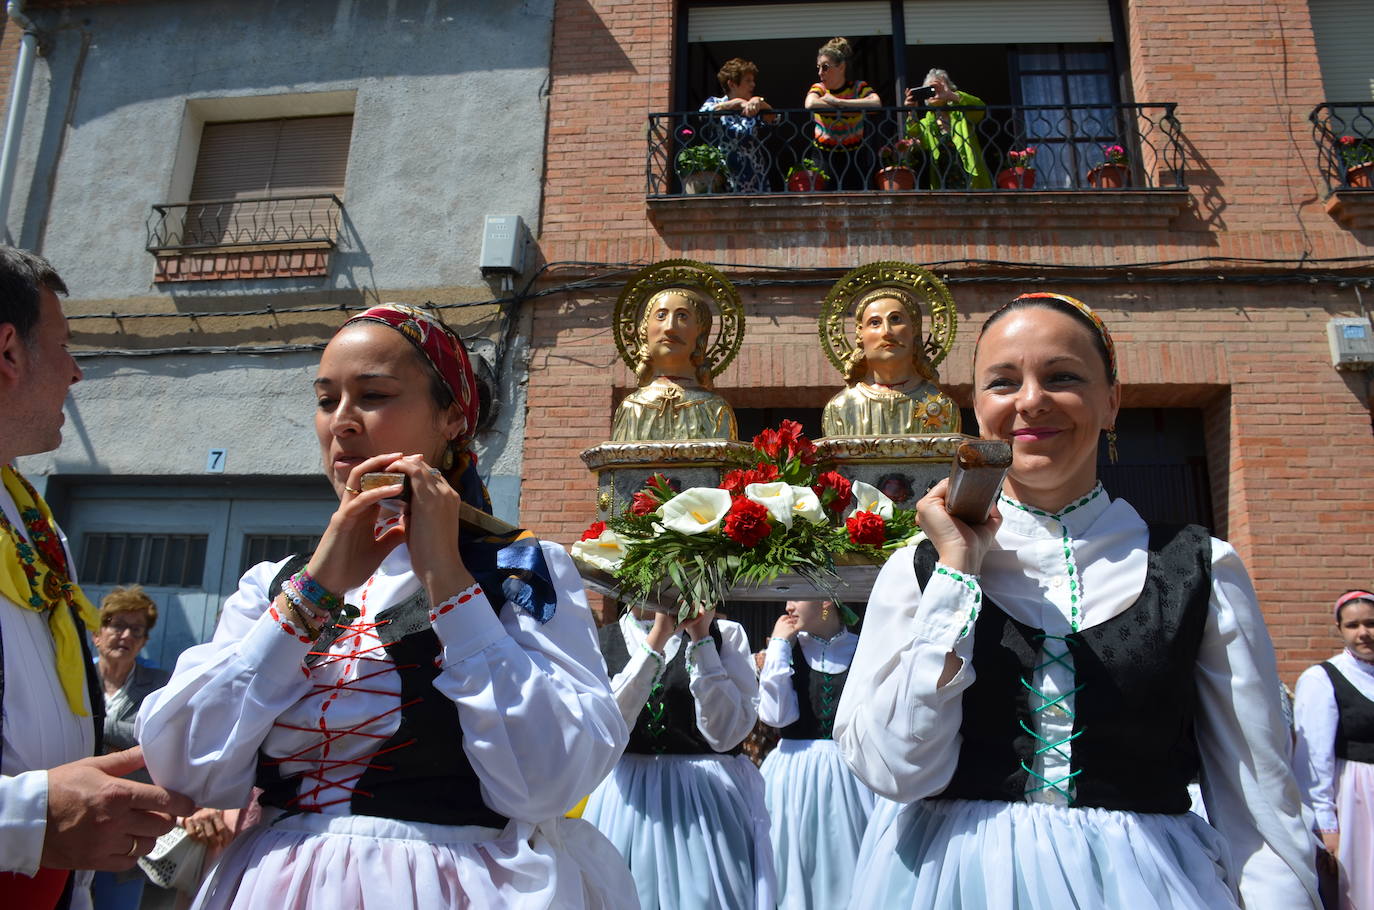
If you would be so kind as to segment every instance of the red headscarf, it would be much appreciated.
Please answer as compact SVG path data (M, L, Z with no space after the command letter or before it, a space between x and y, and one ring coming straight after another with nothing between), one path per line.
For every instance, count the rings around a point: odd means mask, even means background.
M479 408L479 399L476 382L469 358L461 339L433 316L413 307L396 303L387 303L370 309L346 321L345 326L361 321L379 322L394 328L410 341L431 365L461 410L466 420L466 428L462 437L455 441L459 448L466 448L466 443L476 431Z

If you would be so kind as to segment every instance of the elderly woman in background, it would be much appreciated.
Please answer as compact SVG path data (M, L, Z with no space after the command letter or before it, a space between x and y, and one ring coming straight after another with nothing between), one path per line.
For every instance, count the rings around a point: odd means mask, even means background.
M299 910L634 906L633 883L617 852L590 824L562 816L609 771L629 736L609 686L580 578L563 549L517 529L495 530L490 514L461 522L465 507L491 512L471 447L480 412L476 381L461 339L434 315L388 303L348 320L325 348L314 384L316 430L325 472L341 501L313 554L252 567L225 605L214 638L183 653L169 685L147 699L140 716L140 737L153 778L210 806L240 807L256 782L263 790L264 822L235 840L201 889L196 908ZM371 487L362 478L373 471L404 475L404 482Z
M1297 738L1295 764L1298 780L1315 815L1317 830L1327 850L1338 859L1340 910L1363 910L1374 906L1374 592L1358 589L1345 592L1335 601L1335 623L1345 646L1341 653L1304 671L1297 682L1294 710Z
M757 132L760 121L769 122L777 116L763 113L773 109L764 98L754 94L758 69L754 63L738 58L732 58L723 65L718 74L718 80L725 95L708 97L699 110L706 112L731 112L713 120L709 128L712 135L722 133L724 137L712 140L726 156L729 172L729 190L736 193L763 193L769 191L767 175L768 166L764 151L758 140Z
M924 104L935 109L918 119L908 120L907 135L918 138L930 158L928 179L930 187L936 189L986 189L992 186L977 133L977 125L986 116L983 110L943 110L945 106L982 107L982 100L966 92L959 91L946 71L936 68L929 71L922 85L936 90ZM915 89L909 89L904 102L909 106L916 104Z
M843 36L832 39L819 49L816 64L819 79L809 87L803 106L814 112L814 146L826 160L830 172L838 181L841 188L864 189L867 177L874 165L873 155L864 147L864 112L882 107L881 98L868 83L853 78L850 71L854 53L850 44Z

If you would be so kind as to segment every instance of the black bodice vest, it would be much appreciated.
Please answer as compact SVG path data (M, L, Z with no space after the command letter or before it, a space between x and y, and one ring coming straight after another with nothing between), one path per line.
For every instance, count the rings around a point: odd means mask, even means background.
M1065 645L1072 657L1076 686L1070 771L1074 773L1071 807L1181 814L1191 808L1186 786L1197 776L1200 763L1194 728L1196 697L1194 669L1208 613L1211 588L1211 541L1201 527L1150 527L1147 578L1137 602L1113 619L1050 643L1054 651ZM1023 801L1038 742L1026 730L1034 727L1030 691L1035 668L1044 657L1045 632L1015 620L985 596L974 630L973 662L975 681L963 694L960 755L951 783L936 798ZM923 588L934 569L936 553L927 540L916 551L916 572Z
M1338 758L1366 763L1374 763L1374 702L1366 697L1329 661L1321 664L1331 681L1338 711L1338 719L1334 753Z
M780 738L808 740L832 739L835 713L847 678L848 669L838 673L825 673L813 670L806 660L799 641L793 641L792 670L791 681L797 696L799 719L780 729Z
M687 641L683 639L674 657L667 663L658 681L654 686L631 731L626 753L657 755L718 754L697 728L694 698L689 688L690 679L686 661ZM598 634L609 677L618 674L629 663L629 651L619 622L601 627ZM709 632L719 651L723 640L717 623L713 620ZM724 754L739 754L742 748L737 746Z
M431 685L438 675L441 644L429 621L429 599L422 589L409 598L376 614L377 632L400 680L400 721L396 732L384 743L379 743L366 771L351 786L350 810L355 814L424 823L504 828L509 820L487 806L482 799L479 779L463 748L463 732L455 704ZM315 786L314 778L282 777L279 762L259 753L257 785L263 789L261 804L299 812L299 793ZM282 580L299 569L299 564L288 563L269 590L278 591ZM314 654L327 650L329 637L321 636L309 662L319 660Z

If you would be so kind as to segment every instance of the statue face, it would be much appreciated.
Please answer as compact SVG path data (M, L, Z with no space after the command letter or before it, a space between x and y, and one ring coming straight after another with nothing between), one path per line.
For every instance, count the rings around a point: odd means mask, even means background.
M694 302L681 294L664 294L651 303L645 319L647 346L651 359L690 357L700 337L701 325Z
M897 298L880 298L868 304L864 311L860 325L859 338L865 357L870 365L908 363L913 361L918 326L914 324L904 305Z

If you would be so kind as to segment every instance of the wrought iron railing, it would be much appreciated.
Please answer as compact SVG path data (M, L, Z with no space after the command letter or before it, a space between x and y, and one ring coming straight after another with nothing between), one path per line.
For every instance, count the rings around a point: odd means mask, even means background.
M147 249L154 253L295 243L323 243L334 247L341 222L342 202L334 193L155 204L147 222Z
M1318 165L1329 192L1339 189L1374 189L1374 119L1374 102L1327 102L1317 106L1310 115L1318 157Z
M1119 189L1148 191L1184 187L1182 133L1173 102L1167 104L964 106L871 109L863 115L862 139L849 150L826 149L816 143L816 112L799 109L773 111L750 120L735 112L683 112L650 114L646 171L648 196L835 191L853 192L880 189L991 191L1015 189L1076 190ZM897 162L898 140L913 140L905 163L910 173L890 173L885 168ZM718 175L689 176L693 170L714 162ZM1036 152L1019 172L1017 156L1030 146Z

